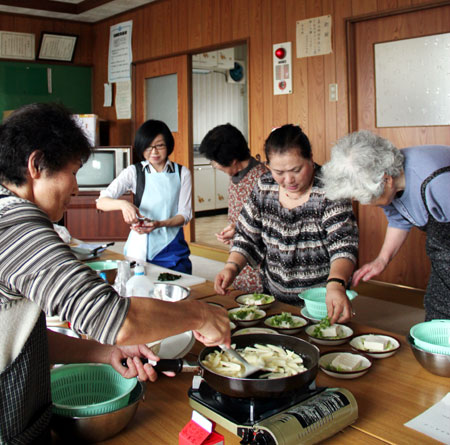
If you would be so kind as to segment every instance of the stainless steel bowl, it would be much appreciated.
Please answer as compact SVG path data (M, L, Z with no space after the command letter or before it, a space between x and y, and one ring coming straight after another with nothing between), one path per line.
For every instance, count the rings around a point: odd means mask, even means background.
M161 299L165 301L169 301L173 302L183 300L190 296L190 289L176 284L170 283L163 283L157 282L153 284L155 285L153 294L155 298Z
M130 400L127 406L118 410L105 414L87 417L69 417L53 414L51 428L64 442L60 443L81 443L79 442L89 443L102 441L114 436L124 429L130 422L136 413L140 400L143 399L145 388L144 383L138 381L138 383L130 395Z
M409 335L408 340L411 347L413 353L416 359L425 369L431 373L441 376L446 377L450 377L450 355L443 354L439 354L426 351L419 348L414 344L414 338Z

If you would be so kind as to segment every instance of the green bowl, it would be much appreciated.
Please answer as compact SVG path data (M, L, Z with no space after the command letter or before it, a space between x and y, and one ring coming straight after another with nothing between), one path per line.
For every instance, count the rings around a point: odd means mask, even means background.
M86 264L92 269L97 272L97 274L110 284L114 284L115 279L117 274L118 264L117 266L117 261L111 260L106 260L104 261L100 261L86 262Z
M326 297L326 287L319 287L307 290L299 294L299 298L304 300L306 308L310 316L317 319L321 319L327 316ZM346 294L349 300L353 300L358 294L352 290L347 290Z
M450 355L450 320L444 320L446 319L439 320L435 319L435 320L428 321L417 324L411 327L410 334L415 341L415 346L430 353Z
M131 394L137 383L137 379L127 379L123 377L109 365L89 363L65 365L51 370L51 386L53 405L53 412L60 415L81 417L108 413L121 408L127 405Z

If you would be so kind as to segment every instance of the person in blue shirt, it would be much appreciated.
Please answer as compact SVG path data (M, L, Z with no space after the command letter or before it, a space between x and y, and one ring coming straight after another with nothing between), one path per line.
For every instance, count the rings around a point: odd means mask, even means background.
M432 145L410 147L399 150L391 142L368 131L363 130L348 135L339 140L332 149L330 161L323 166L322 173L326 196L331 199L353 198L363 204L369 204L382 207L388 220L388 226L383 244L377 257L357 270L352 278L354 287L362 280L366 281L380 274L388 265L407 238L410 229L414 226L426 232L426 250L431 262L431 270L424 301L426 320L450 318L450 150L450 146Z

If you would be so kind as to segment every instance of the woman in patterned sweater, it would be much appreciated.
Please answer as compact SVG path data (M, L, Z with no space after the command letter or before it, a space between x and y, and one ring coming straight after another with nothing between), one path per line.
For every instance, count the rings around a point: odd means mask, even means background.
M227 245L231 245L235 230L235 225L242 208L261 175L268 170L264 165L251 156L249 148L243 134L235 127L230 124L225 124L216 127L209 131L202 141L200 148L200 153L210 160L213 167L229 175L231 180L228 189L228 225L217 235L217 239ZM246 265L232 283L234 288L248 292L262 292L261 273L248 265Z
M223 270L215 278L215 288L218 293L225 294L227 288L246 264L261 268L264 292L275 296L278 300L291 304L300 304L298 294L308 288L327 286L326 302L331 323L348 321L352 314L351 305L345 292L356 262L358 243L358 232L350 200L331 201L325 198L319 175L321 167L314 163L310 143L307 137L298 126L286 125L272 132L265 142L265 152L270 172L262 175L239 216L229 258Z

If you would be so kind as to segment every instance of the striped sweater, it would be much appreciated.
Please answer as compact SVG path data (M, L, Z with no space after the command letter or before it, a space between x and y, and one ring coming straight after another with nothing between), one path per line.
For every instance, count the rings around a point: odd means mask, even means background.
M299 304L298 293L306 289L325 285L330 269L330 264L338 258L345 258L356 263L358 244L358 231L350 200L332 201L325 199L319 178L320 167L316 165L315 176L309 200L301 206L291 209L282 207L279 200L279 187L270 173L262 175L239 215L232 250L241 253L252 267L261 266L264 290L278 299L291 304Z
M20 345L11 346L11 342L14 338L14 331L18 328L31 331L34 326L27 326L27 322L36 318L36 307L40 308L49 316L59 315L60 319L70 321L74 330L82 334L86 334L102 343L113 344L127 314L130 300L122 298L90 268L76 259L68 246L60 239L47 215L31 202L19 198L0 185L0 232L0 332L0 358L20 349ZM22 311L24 324L20 326L14 325L18 311Z

